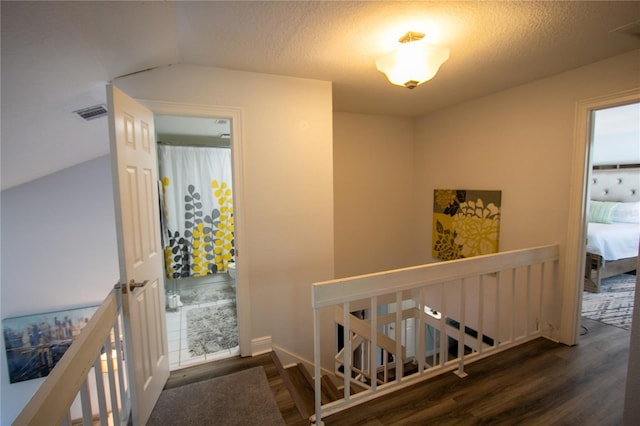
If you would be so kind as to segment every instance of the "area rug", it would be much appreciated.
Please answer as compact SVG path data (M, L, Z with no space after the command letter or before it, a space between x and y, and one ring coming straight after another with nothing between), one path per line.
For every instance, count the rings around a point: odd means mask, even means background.
M601 281L601 293L583 292L582 313L584 317L627 330L631 329L632 313L634 304L635 286L636 276L629 274L623 274L608 278Z
M162 391L148 421L147 426L178 426L209 425L241 426L254 425L268 426L285 424L262 367L253 368L228 375Z
M238 336L236 306L235 302L201 307L195 307L190 309L186 312L187 328L187 342L189 351L192 356L199 356L209 353L213 353L238 346Z
M190 305L213 302L224 300L236 300L236 290L234 286L230 285L221 285L217 284L215 285L204 285L182 288L178 291L180 298L180 302L185 305Z

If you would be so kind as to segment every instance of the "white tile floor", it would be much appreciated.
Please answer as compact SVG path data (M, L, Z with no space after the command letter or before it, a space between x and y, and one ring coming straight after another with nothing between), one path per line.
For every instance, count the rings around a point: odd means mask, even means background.
M220 301L181 306L177 311L166 311L166 319L169 351L170 369L174 370L201 363L214 361L239 355L239 347L221 351L214 353L210 353L199 356L193 356L189 353L187 341L187 327L186 314L190 309L215 305L218 303L224 304L229 302L221 299Z

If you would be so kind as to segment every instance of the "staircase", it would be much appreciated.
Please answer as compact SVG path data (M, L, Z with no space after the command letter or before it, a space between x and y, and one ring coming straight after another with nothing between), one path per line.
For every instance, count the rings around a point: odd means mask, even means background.
M313 378L306 367L301 363L284 367L275 352L271 352L271 357L283 382L289 393L298 412L303 420L309 419L315 412L315 386ZM321 378L322 386L321 402L324 405L344 398L343 386L337 386L335 381L324 374ZM392 363L386 371L378 371L376 375L379 384L392 382L396 380L396 370ZM360 387L357 381L350 381L350 390L352 395L369 389L372 380L366 374L361 377L363 382ZM414 358L402 362L401 373L403 377L418 372L418 365ZM452 359L457 358L458 342L448 336L448 353ZM465 326L465 335L476 339L478 335L477 331ZM482 343L487 346L493 346L494 339L482 334ZM459 329L460 323L447 319L447 324L454 328ZM337 372L338 383L342 383L341 368ZM353 347L358 346L358 335L354 336ZM465 345L465 354L471 352L472 348ZM392 347L396 344L392 341L388 346ZM340 362L340 355L335 359ZM435 357L440 358L439 352Z
M280 375L294 402L294 403L303 419L308 419L315 413L315 400L314 381L307 369L300 363L284 368L281 362L275 352L271 352L273 361L276 365ZM343 393L328 376L322 376L322 392L321 399L324 404L343 398Z
M298 363L285 368L275 353L271 351L271 357L276 366L281 377L300 415L304 419L309 419L315 412L315 399L314 380L302 363ZM344 395L342 387L339 388L332 379L325 375L321 376L322 386L322 391L321 400L323 404L342 399ZM367 389L365 386L359 387L356 382L351 382L350 390L353 395ZM414 363L407 363L404 367L404 375L412 374L417 371ZM388 379L394 380L395 376L395 371L392 371Z

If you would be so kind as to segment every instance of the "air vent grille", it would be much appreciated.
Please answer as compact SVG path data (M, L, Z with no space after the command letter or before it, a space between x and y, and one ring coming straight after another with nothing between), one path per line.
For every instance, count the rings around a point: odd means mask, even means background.
M90 120L98 118L107 115L108 111L105 105L98 105L74 111L74 113L86 120Z

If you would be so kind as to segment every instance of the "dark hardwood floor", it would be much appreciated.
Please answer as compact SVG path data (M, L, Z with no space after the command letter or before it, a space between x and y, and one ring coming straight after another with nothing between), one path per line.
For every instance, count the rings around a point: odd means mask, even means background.
M445 374L392 395L386 396L323 419L326 425L466 425L489 424L548 425L622 425L622 415L630 332L587 319L582 320L588 332L581 338L579 346L569 347L542 338L466 366L467 377L462 379L452 373ZM287 425L305 425L309 422L299 414L269 354L251 358L236 358L172 372L166 387L173 387L226 374L259 365L264 367L270 384Z
M543 339L539 339L469 365L465 370L469 375L462 379L451 373L444 374L429 381L409 388L405 392L376 400L324 419L326 425L400 425L417 424L452 425L498 424L541 425L621 425L630 332L583 318L583 324L589 332L581 338L579 346L569 347Z

